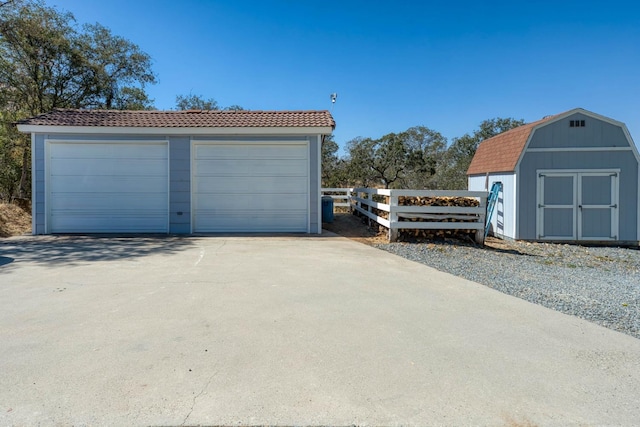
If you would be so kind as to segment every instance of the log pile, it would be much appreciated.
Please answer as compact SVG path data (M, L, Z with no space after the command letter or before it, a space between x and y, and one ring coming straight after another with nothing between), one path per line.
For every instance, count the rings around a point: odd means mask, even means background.
M442 240L450 238L464 240L474 239L476 230L470 230L420 229L400 229L398 232L398 241L417 241ZM479 202L476 198L462 197L420 197L400 196L398 199L398 206L428 206L445 207L449 206L466 207L475 207L479 206ZM430 214L427 219L422 215L409 215L400 217L398 221L459 222L476 222L476 216L469 214L469 219L464 218L468 215L462 214ZM389 196L374 195L374 201L382 203L389 204ZM372 207L371 211L376 215L388 219L388 213ZM386 228L372 222L372 226L377 226L379 232L385 232Z
M437 240L452 238L464 240L473 239L477 230L452 230L432 229L428 230L410 229L400 229L398 236L399 240L406 241ZM450 206L463 207L476 207L480 205L478 199L467 197L414 197L400 196L397 203L401 206L427 206L446 207ZM418 216L412 217L401 217L398 221L418 221L441 222L476 222L475 216L470 215L469 219L465 219L465 215L433 214L427 219Z
M480 205L477 199L468 197L416 197L400 196L398 199L398 205L403 206L448 206L471 207L476 207Z

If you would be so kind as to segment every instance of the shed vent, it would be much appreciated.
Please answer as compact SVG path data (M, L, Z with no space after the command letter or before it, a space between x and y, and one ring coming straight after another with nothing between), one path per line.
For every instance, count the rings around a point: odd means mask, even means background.
M585 127L585 120L570 120L569 125L571 127Z

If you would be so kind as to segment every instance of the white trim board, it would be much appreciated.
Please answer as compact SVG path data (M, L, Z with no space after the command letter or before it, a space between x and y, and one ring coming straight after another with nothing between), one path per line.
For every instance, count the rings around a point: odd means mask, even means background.
M55 144L80 144L84 145L89 144L134 144L138 145L149 144L153 145L156 144L168 144L169 140L165 138L138 140L122 140L100 139L58 139L49 137L44 140L46 145L47 143Z
M25 133L55 133L78 134L103 134L156 135L269 135L296 135L305 136L318 133L325 134L331 134L334 130L330 127L116 127L94 126L53 126L31 125L16 125L19 131Z

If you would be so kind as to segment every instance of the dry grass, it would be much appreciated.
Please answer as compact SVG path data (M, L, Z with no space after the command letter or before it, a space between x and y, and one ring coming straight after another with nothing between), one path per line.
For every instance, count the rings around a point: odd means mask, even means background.
M0 237L8 237L32 232L31 213L14 204L0 203Z

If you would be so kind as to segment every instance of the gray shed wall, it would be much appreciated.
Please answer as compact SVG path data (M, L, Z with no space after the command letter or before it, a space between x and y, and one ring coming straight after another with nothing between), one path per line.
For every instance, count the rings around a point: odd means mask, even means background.
M33 173L34 187L33 201L35 208L34 229L33 234L45 234L45 208L45 140L109 141L160 140L169 140L169 232L177 234L187 234L191 232L191 140L199 140L250 141L308 141L310 146L310 163L309 167L310 185L309 203L310 223L310 233L317 233L321 231L321 224L318 220L320 205L320 183L319 178L320 158L318 154L320 141L318 135L280 136L221 136L217 135L192 137L188 135L180 136L170 136L156 135L150 136L120 135L35 134L33 154L35 167Z
M45 135L40 134L35 136L34 147L32 154L35 158L35 169L32 173L32 178L35 182L33 188L34 194L32 194L32 203L35 203L35 207L34 211L35 215L33 234L44 234L45 230L45 150L44 145Z
M574 148L587 147L629 147L629 143L621 127L581 114L574 114L564 119L549 124L535 131L519 165L518 180L517 239L536 240L537 190L537 170L578 170L619 169L619 241L638 241L638 162L632 150L612 151L603 150L593 151L579 151ZM585 120L586 127L569 128L569 120ZM567 148L567 151L535 152L535 149L548 149Z
M564 148L587 147L628 147L629 145L621 127L580 113L576 113L556 122L551 123L536 130L527 149L542 148ZM569 127L570 120L585 120L585 127Z

